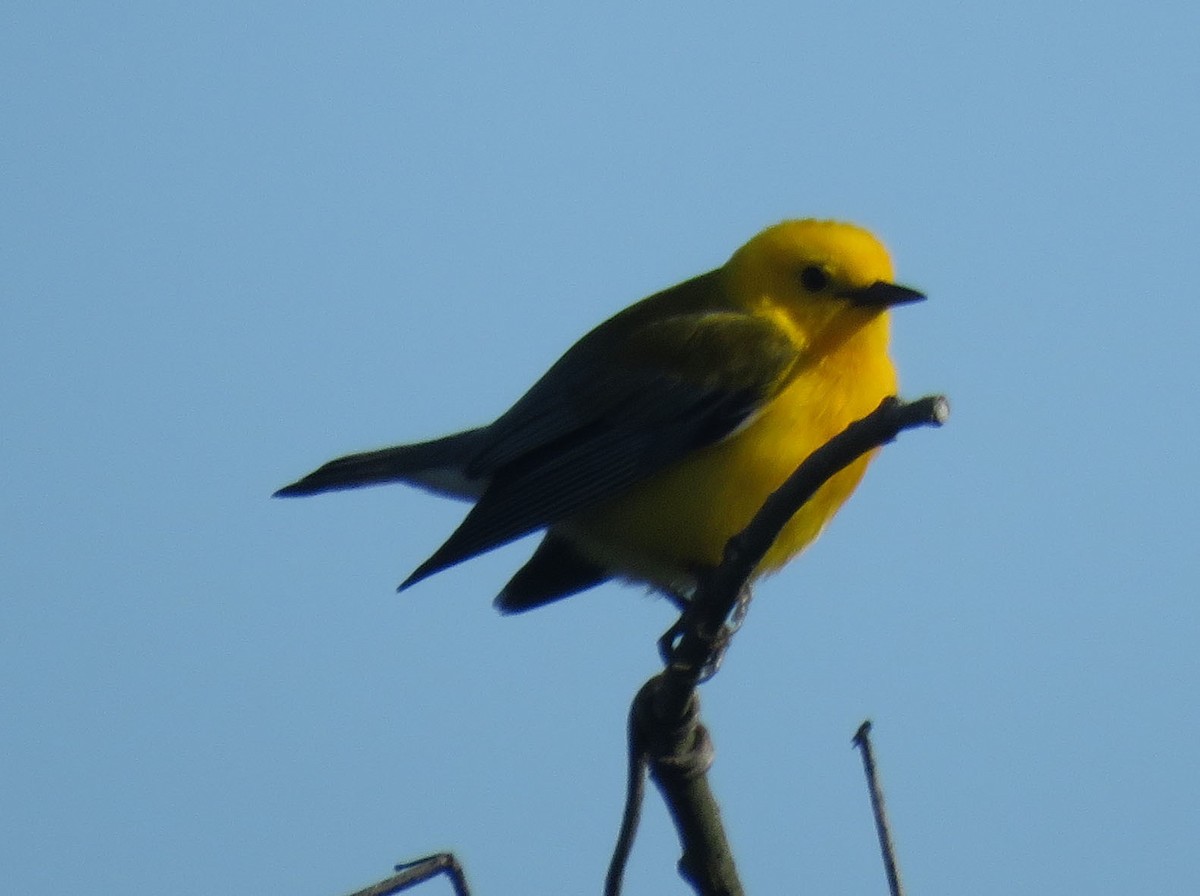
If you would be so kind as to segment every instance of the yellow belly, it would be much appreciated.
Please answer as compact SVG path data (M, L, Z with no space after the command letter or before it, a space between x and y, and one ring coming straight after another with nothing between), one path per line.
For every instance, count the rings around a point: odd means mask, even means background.
M824 365L801 374L749 425L723 441L700 450L621 495L557 527L588 556L630 578L679 592L694 586L696 570L718 564L728 539L743 529L773 491L816 449L851 423L872 411L885 396L895 393L895 373L886 357L870 369ZM829 480L791 519L755 572L755 576L777 569L812 541L857 486L872 456L867 454Z

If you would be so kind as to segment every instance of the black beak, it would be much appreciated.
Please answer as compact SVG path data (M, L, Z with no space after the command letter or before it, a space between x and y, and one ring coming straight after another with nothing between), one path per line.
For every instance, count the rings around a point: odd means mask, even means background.
M882 309L897 305L911 303L924 300L926 296L919 291L903 286L884 281L877 281L868 286L844 291L838 294L860 307Z

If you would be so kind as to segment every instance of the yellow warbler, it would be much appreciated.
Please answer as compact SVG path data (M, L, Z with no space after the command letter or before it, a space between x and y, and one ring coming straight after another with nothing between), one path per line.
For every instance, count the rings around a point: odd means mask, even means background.
M896 374L888 353L889 307L922 299L921 292L895 284L888 252L870 232L849 223L796 219L767 228L735 252L723 266L637 302L585 335L495 423L435 440L356 454L333 460L275 495L293 496L399 480L475 503L458 529L400 587L538 529L547 530L541 544L495 600L502 612L522 611L616 578L646 583L679 598L694 588L697 571L718 564L726 541L743 528L769 495L812 451L896 391ZM777 569L814 539L858 483L871 456L864 456L828 481L790 520L754 575Z

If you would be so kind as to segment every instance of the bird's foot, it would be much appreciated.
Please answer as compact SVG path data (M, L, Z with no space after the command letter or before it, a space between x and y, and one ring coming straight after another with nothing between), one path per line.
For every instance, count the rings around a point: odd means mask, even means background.
M703 683L712 678L720 668L726 651L733 637L743 624L747 615L752 595L751 588L743 586L734 605L728 621L715 632L699 630L698 634L708 646L708 658L699 671L698 682ZM675 654L685 634L695 626L693 605L684 599L680 618L658 639L658 649L665 665L671 665L675 660Z

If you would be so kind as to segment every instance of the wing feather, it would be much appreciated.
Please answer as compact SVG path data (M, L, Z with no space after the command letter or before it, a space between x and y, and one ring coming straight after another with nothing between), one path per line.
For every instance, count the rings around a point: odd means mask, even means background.
M618 345L581 341L481 436L481 447L468 464L468 474L490 482L477 503L451 537L403 583L401 589L449 566L568 517L615 494L700 447L717 442L744 424L779 392L798 359L798 352L786 335L768 321L744 313L723 311L675 315L634 328Z

